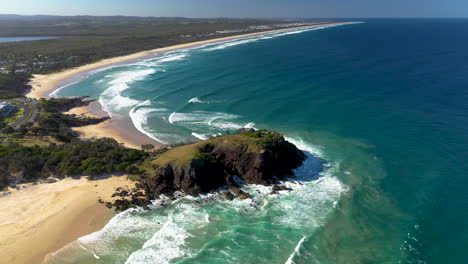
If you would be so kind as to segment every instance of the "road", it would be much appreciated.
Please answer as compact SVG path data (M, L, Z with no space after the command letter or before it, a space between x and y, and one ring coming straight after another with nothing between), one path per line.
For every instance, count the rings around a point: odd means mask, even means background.
M15 128L17 128L24 124L25 124L29 122L33 123L36 119L39 111L36 102L32 100L24 98L14 98L16 99L5 100L12 103L16 103L18 106L18 103L23 110L23 114L21 118L9 124L11 126Z

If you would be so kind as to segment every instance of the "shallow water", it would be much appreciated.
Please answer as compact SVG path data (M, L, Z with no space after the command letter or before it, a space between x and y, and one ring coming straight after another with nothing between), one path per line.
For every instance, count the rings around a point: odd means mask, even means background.
M49 263L182 263L444 263L462 263L467 257L463 250L468 241L466 220L468 213L466 166L468 143L468 63L468 34L468 20L440 20L369 20L365 23L305 31L272 34L168 53L158 58L98 71L82 81L57 91L55 96L88 95L97 99L111 115L126 118L139 130L159 141L171 144L198 140L244 127L272 129L285 134L289 140L309 153L310 158L298 172L302 183L287 183L295 190L275 196L262 186L244 186L255 195L254 200L226 202L215 195L167 201L167 205L147 212L132 210L119 214L102 231L80 239L48 258Z

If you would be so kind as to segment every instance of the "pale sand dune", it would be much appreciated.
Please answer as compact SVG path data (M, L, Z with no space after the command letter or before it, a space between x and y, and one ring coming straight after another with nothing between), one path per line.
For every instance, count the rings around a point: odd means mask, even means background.
M107 178L102 180L90 181L84 178L78 180L74 179L66 179L50 184L29 185L25 188L18 190L12 190L11 194L0 197L1 208L0 213L0 263L41 263L47 253L54 252L80 237L99 230L114 216L114 212L108 209L102 204L98 203L98 199L109 200L116 187L129 186L133 184L124 176Z
M90 112L90 110L85 106L81 106L83 107L77 107L70 110L66 112L63 113L66 114L82 116L94 118L98 118L100 117Z
M99 124L81 127L73 128L73 130L78 132L81 134L81 138L87 139L98 138L109 137L113 138L120 143L124 144L125 147L131 148L140 149L143 142L136 142L129 139L121 135L118 129L114 128L111 124L112 124L112 120L108 120Z

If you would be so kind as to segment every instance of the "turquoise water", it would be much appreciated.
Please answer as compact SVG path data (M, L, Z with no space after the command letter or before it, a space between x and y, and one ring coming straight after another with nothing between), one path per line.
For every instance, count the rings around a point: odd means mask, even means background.
M463 249L468 243L467 221L468 209L467 179L468 137L468 20L369 20L365 23L313 30L267 35L170 53L158 58L98 71L81 81L57 91L56 96L89 95L98 100L113 117L126 119L146 135L165 143L190 142L244 127L264 128L279 131L310 156L297 172L298 180L286 183L295 191L269 196L269 189L261 186L243 186L255 197L251 200L226 202L217 195L168 201L161 208L159 200L150 211L130 210L117 215L103 230L80 239L47 258L49 263L464 263L468 257Z
M0 43L11 42L16 42L29 41L38 40L49 39L53 39L57 37L0 37Z

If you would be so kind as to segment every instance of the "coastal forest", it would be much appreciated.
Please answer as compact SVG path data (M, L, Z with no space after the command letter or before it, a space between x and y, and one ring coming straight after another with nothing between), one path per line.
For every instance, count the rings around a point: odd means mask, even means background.
M11 98L15 96L21 96L29 88L27 83L31 74L46 74L86 64L108 58L127 55L137 52L175 45L247 33L318 23L312 20L249 19L218 18L214 19L202 19L159 17L133 17L115 16L107 17L85 16L70 17L58 16L34 16L0 15L0 37L55 37L50 39L31 41L0 43L0 98Z
M66 114L62 113L73 108L88 105L91 101L84 98L70 98L68 99L43 99L39 101L40 114L36 122L24 124L15 129L7 125L2 128L1 132L6 135L8 140L0 145L0 190L9 185L14 185L18 183L37 181L51 176L60 178L66 176L87 175L92 177L99 174L112 173L137 173L135 166L149 156L148 152L134 149L127 148L113 139L106 138L91 140L81 140L78 133L71 128L101 123L109 118L93 118Z
M90 100L82 98L28 100L23 95L31 88L28 83L33 74L47 74L82 65L107 58L126 55L141 51L174 45L242 34L322 23L323 21L304 20L258 19L235 19L227 18L205 19L138 17L105 17L83 16L73 17L0 15L0 37L54 37L50 39L31 41L0 43L0 99L30 105L28 121L17 124L9 119L0 120L0 190L19 183L43 180L49 177L58 177L86 175L91 177L107 173L127 173L142 175L148 171L144 166L149 158L165 150L153 151L154 146L145 146L140 150L126 148L111 138L84 140L71 128L101 123L109 118L94 118L65 114L67 110L89 104ZM198 160L207 158L208 153L198 152Z

